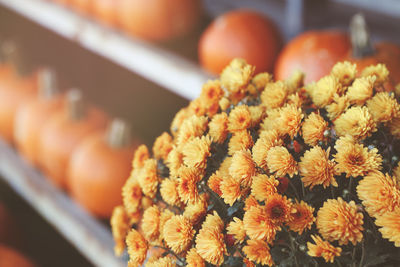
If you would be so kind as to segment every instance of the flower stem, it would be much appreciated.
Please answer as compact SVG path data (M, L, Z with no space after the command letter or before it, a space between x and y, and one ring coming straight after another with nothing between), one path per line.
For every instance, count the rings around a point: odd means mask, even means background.
M297 199L300 200L298 193L295 187L291 181L289 181L289 184Z
M360 261L359 266L360 267L361 267L363 266L363 262L365 254L365 241L364 239L361 245L362 247L362 252Z

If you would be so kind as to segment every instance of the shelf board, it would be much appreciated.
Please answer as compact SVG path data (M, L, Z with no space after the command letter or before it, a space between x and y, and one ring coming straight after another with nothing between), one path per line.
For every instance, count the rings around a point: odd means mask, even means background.
M83 47L106 58L147 79L189 100L195 99L199 95L202 86L207 79L211 78L211 75L202 70L198 65L180 56L143 41L132 38L110 28L103 26L98 23L78 14L73 11L54 3L43 0L0 0L1 5L70 40L77 43Z
M37 171L18 155L13 148L0 139L0 176L28 203L51 224L90 261L96 266L113 267L119 267L126 266L126 263L114 256L113 251L114 243L111 232L107 227L90 215L77 204L70 199L66 194L58 189L46 180L44 176Z

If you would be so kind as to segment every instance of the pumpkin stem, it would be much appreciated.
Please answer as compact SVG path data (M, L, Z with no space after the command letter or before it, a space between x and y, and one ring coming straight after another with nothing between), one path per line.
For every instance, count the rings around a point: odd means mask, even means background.
M131 132L130 125L125 121L121 119L117 118L114 118L109 127L107 137L107 141L110 147L115 148L119 148L124 147L130 144L131 142Z
M67 94L67 107L69 118L72 120L78 120L84 117L85 113L85 110L83 100L83 96L81 91L77 89L71 89Z
M55 72L52 69L46 68L39 72L38 84L39 89L38 93L40 98L49 99L53 98L58 92L58 90Z
M29 72L29 71L25 64L23 64L23 60L19 51L18 47L14 42L10 41L6 41L2 44L1 48L3 56L5 62L10 62L13 67L16 74L21 77L25 76L30 73Z
M365 19L363 15L357 12L352 18L350 22L350 31L352 46L352 53L354 58L360 58L368 56L374 54L374 49L370 37L369 31L367 27Z

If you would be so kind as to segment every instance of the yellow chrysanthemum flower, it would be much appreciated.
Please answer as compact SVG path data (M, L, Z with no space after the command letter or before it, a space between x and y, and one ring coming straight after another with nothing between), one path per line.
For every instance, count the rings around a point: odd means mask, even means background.
M345 62L339 62L334 65L331 71L331 74L336 77L337 77L339 81L342 85L347 86L351 84L355 78L357 73L357 68L356 64L351 63L347 61L343 61Z
M280 107L282 107L285 102L288 95L288 89L286 84L282 81L278 81L273 83L272 82L267 84L264 91L262 92L260 96L261 102L267 109L272 109Z
M141 226L143 233L145 237L148 241L154 241L159 238L160 232L160 219L161 213L157 206L155 205L149 208L148 208L144 211Z
M251 116L250 111L248 106L244 105L239 105L241 106L237 106L229 113L228 122L228 130L231 132L243 131L250 127L251 123Z
M365 101L372 97L375 80L376 78L373 76L369 76L367 77L363 77L357 78L349 88L346 94L351 104L354 104L361 105L365 103Z
M270 251L269 247L267 243L261 240L247 240L247 245L243 247L243 251L246 255L248 259L264 266L273 266L274 262L270 253Z
M341 136L349 135L357 139L361 140L369 136L377 130L375 121L374 121L372 116L367 107L351 107L347 111L337 118L334 122L335 129L338 135Z
M209 133L208 133L214 142L222 144L226 139L228 134L228 117L226 113L220 113L215 115L212 119L209 124Z
M285 147L281 146L277 146L273 147L268 151L266 160L267 164L269 170L277 176L283 176L287 174L291 177L296 174L298 173L298 168L297 163L294 159L293 157Z
M318 230L322 237L328 241L338 241L340 245L346 245L350 242L354 245L363 239L363 214L358 209L354 201L346 202L340 197L337 199L328 199L319 210L317 214L316 225Z
M134 229L131 229L127 235L126 240L127 247L127 251L129 256L129 260L128 265L135 266L143 264L143 263L146 258L148 248L148 244L147 242L141 234Z
M251 79L255 69L255 67L247 64L245 60L241 59L235 59L231 61L231 62L222 72L220 78L221 83L223 87L227 89L229 92L234 93L244 89L247 86Z
M381 92L374 95L371 99L367 101L367 106L374 120L378 123L385 123L390 121L394 118L400 116L400 106L396 99L394 98L394 94L390 94L386 92Z
M168 220L164 225L163 234L164 239L168 247L172 249L176 253L180 253L184 251L188 248L191 243L195 233L193 229L192 225L188 219L181 215L175 215Z
M357 193L358 197L362 200L362 202L370 216L375 216L382 215L386 213L394 211L396 208L400 207L400 186L397 181L387 174L385 176L383 173L375 171L370 173L364 177L359 183L357 187Z
M297 202L293 205L293 209L294 207L295 211L292 215L292 220L288 222L288 225L290 229L291 230L300 234L301 234L307 229L311 229L312 226L316 219L313 214L314 210L315 209L306 203L307 202L302 201L301 202Z
M242 243L243 243L246 237L246 230L245 232L243 221L236 217L234 217L232 221L228 224L227 229L227 233L231 235L235 238L235 244Z
M388 80L389 76L389 72L385 64L377 64L377 65L373 65L365 67L362 72L361 75L362 77L375 76L376 78L376 83L379 85L381 85Z
M400 247L400 209L399 207L396 211L392 212L385 213L381 215L377 216L377 218L375 222L377 226L383 227L378 230L382 233L383 238L385 238L394 243L396 247Z
M129 218L123 206L118 206L113 209L113 210L110 222L113 236L115 244L114 249L114 251L117 256L121 256L124 250L126 245L125 243L125 239L129 231L131 224L130 226Z
M304 140L305 143L311 146L313 146L317 145L319 141L323 141L326 140L325 133L328 129L328 122L325 121L319 114L315 113L311 113L304 121L302 127L302 136Z

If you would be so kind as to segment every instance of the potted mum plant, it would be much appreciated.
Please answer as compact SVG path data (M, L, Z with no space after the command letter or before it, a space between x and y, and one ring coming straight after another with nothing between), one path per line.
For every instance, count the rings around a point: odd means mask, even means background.
M199 97L177 113L171 124L170 133L164 133L156 139L151 151L143 144L135 151L131 175L122 190L123 205L116 207L110 220L116 244L115 251L119 256L126 248L130 258L127 266L214 266L400 266L400 169L399 165L400 129L400 107L397 94L384 86L390 74L384 64L372 65L360 70L350 62L338 62L329 74L318 81L304 86L302 73L296 72L286 81L274 81L269 73L253 75L254 67L239 59L235 59L223 71L219 79L205 83Z

